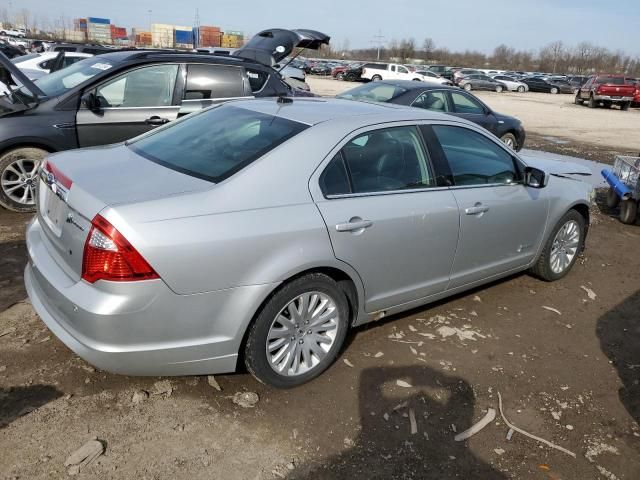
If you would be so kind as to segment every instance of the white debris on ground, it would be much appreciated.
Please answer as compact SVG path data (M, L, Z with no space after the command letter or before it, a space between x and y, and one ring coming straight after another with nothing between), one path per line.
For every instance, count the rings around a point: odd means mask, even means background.
M543 305L542 308L549 311L557 314L558 315L562 315L562 313L557 309L552 307L546 306Z
M412 385L409 383L405 381L401 380L397 380L396 383L397 386L405 388L412 388Z
M259 397L257 393L253 392L237 392L232 398L232 402L244 408L253 408L259 401Z
M610 480L618 480L618 477L614 474L603 467L598 465L596 467L600 473L602 475L606 478Z
M70 455L64 463L64 467L68 467L68 475L75 475L79 473L81 469L85 467L95 460L98 457L104 453L104 447L103 443L94 438L95 439L89 441Z
M170 380L162 380L161 381L155 382L153 387L152 395L165 395L166 397L170 397L172 393L175 389Z
M591 289L583 285L583 286L579 287L586 292L590 300L595 300L597 297L596 293Z
M209 375L208 374L207 379L208 384L216 390L218 391L222 391L222 389L213 375Z
M343 358L343 361L348 367L353 368L354 368L354 367L353 363L349 361L349 360L345 358L344 360Z
M615 447L610 445L603 442L598 439L592 438L587 439L588 446L585 456L591 463L595 462L594 457L598 456L604 453L608 453L616 455L619 455L619 450Z
M438 334L440 334L443 339L452 336L457 336L460 341L468 341L466 340L476 341L475 335L481 338L486 338L485 336L478 332L474 330L466 329L468 330L452 327L446 326L442 326L436 330Z

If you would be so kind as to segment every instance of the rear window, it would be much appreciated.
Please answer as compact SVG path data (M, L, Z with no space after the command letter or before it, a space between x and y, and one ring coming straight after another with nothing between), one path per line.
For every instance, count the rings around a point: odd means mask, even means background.
M599 77L596 79L596 83L599 84L611 84L622 85L626 83L626 82L624 77L612 77L608 76L606 77Z
M243 109L229 105L224 105L202 111L128 143L131 149L149 160L185 174L217 183L229 177L289 139L306 129L307 125L279 117Z
M407 89L395 85L377 82L372 82L348 91L337 96L337 98L352 100L366 101L385 102L389 102L394 99L407 92Z

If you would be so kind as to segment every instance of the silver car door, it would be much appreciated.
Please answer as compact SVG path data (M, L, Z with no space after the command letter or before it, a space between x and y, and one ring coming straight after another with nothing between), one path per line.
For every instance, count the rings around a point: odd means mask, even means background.
M444 186L439 186L419 131L415 126L398 126L359 132L347 140L324 169L317 182L322 193L316 199L318 207L325 221L336 257L352 266L359 273L364 285L366 311L373 312L441 292L446 288L458 238L458 210L453 194Z
M516 158L496 140L493 140L483 133L464 126L434 125L433 130L450 167L454 184L451 188L459 206L460 222L460 238L451 274L450 288L458 287L526 266L533 260L544 234L549 206L544 190L528 188L521 183L522 168Z
M79 146L83 147L115 143L130 139L163 124L176 119L180 107L174 103L174 93L179 64L161 64L159 65L150 65L130 70L95 87L88 93L93 94L97 104L93 106L82 103L76 115L76 124Z

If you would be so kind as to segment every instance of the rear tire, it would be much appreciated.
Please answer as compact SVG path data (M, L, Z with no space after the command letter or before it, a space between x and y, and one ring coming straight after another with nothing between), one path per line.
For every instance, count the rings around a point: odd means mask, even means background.
M635 224L637 216L638 204L636 200L630 199L628 200L624 200L620 202L620 221L625 224L632 225L630 224Z
M381 81L382 79L383 78L379 75L374 75L371 80L375 82L377 81Z
M345 77L344 74L345 73L338 73L336 76L336 80L343 81Z
M533 275L548 282L555 281L567 275L575 263L580 252L582 251L584 242L585 220L583 216L575 210L569 210L560 220L553 229L543 248L539 258L535 264L529 271ZM578 234L577 242L575 245L575 252L568 263L559 271L553 268L554 254L557 255L557 250L565 248L565 245L560 245L558 237L562 237L561 230L567 228L577 228Z
M346 296L335 281L325 274L313 273L293 280L275 292L258 313L254 323L250 326L244 351L246 367L253 376L261 382L277 388L291 388L302 384L316 377L329 367L337 356L344 342L349 324L349 310ZM334 327L327 331L312 325L322 317L326 318L321 325L333 322ZM314 319L305 315L304 304L301 299L309 298L306 311L322 312ZM312 295L322 295L325 299L317 299L316 308L307 308L313 304ZM291 312L291 305L298 315L294 316ZM324 343L315 341L320 337L324 338ZM333 331L332 343L326 343L331 337ZM319 345L327 345L326 351ZM320 303L327 299L325 306Z
M631 104L631 102L623 102L625 103L621 104L621 110L624 111L628 111Z
M574 102L577 105L583 105L583 101L580 97L578 92L575 97Z
M550 91L551 94L558 94L559 92L558 88L554 87L552 87Z
M589 98L588 105L589 108L596 108L596 102L594 99L593 95L591 94Z
M473 87L472 86L470 83L466 83L468 84L465 84L463 88L464 88L465 91L471 91Z
M38 180L38 169L42 161L48 152L42 149L33 147L22 147L7 152L0 157L0 206L16 212L32 212L36 210L35 199L35 191Z
M525 91L525 87L523 86L519 86L517 89L518 92L520 93L524 93Z
M501 86L496 86L495 90L497 94L498 93L502 93L503 91L503 87Z
M607 193L606 200L606 204L609 209L613 209L617 208L620 203L621 199L614 189L610 187Z

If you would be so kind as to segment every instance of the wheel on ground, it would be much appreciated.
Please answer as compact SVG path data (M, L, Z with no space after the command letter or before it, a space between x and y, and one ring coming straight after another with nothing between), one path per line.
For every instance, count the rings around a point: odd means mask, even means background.
M623 102L625 103L621 104L621 109L622 111L626 111L630 109L629 108L631 104L631 102Z
M612 108L612 105L614 105L610 102L603 102L603 106L604 108L608 108L608 109Z
M497 93L501 93L503 91L503 87L499 85L497 86L496 86L495 90Z
M333 362L344 342L349 324L349 310L346 296L335 281L327 275L314 273L296 279L285 285L270 298L259 313L249 330L245 347L245 363L250 373L261 382L279 388L288 388L300 385L318 376Z
M570 210L563 216L554 228L542 250L541 254L536 263L530 270L532 274L546 281L554 281L563 277L570 271L576 260L582 248L584 240L585 224L585 220L583 216L575 210Z
M519 86L517 89L518 92L520 93L524 93L525 91L525 87L523 86Z
M336 75L336 79L342 81L343 81L345 77L344 73L339 73Z
M559 89L556 87L552 87L550 91L551 94L557 94L559 93Z
M596 106L596 102L593 96L594 95L590 95L588 103L588 107L591 108L595 108Z
M374 81L381 81L382 79L383 78L379 75L374 75L371 80Z
M18 212L30 212L35 210L35 196L38 180L37 175L40 164L48 152L39 148L29 147L13 149L0 157L0 205L10 210Z
M467 91L471 91L472 90L472 86L471 83L466 83L463 88Z
M625 224L635 224L637 216L638 208L638 204L636 200L631 199L627 200L620 201L620 221Z
M517 150L517 141L515 136L511 133L505 133L505 134L501 136L501 141L506 145L513 150Z
M610 187L608 191L607 190L606 203L607 207L611 209L615 209L619 205L621 200L619 196L615 191L614 189Z
M577 105L583 105L583 100L579 97L579 93L577 93L575 97L574 102Z

